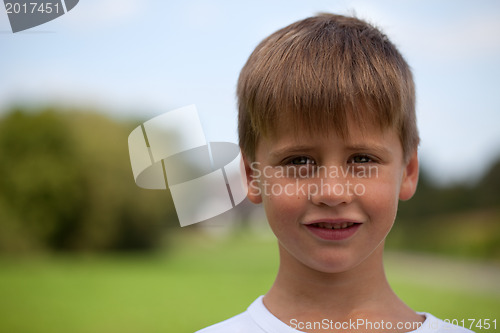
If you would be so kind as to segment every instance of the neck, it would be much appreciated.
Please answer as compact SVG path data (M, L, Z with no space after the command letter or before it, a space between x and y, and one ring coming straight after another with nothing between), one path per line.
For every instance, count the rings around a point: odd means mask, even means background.
M325 318L343 320L354 317L380 314L381 310L388 311L394 311L398 306L411 311L394 293L388 283L384 271L382 258L383 254L383 243L372 254L361 263L348 271L336 273L326 273L317 271L301 263L280 246L280 267L274 284L264 298L264 303L271 312L285 323L294 318L303 318L312 319Z

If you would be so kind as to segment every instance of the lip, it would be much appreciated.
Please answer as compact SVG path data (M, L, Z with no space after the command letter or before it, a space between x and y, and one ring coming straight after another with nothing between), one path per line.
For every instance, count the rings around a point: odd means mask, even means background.
M303 224L312 234L319 238L323 240L334 241L338 241L345 240L353 236L358 230L362 223L355 220L347 219L322 219L308 222ZM351 226L343 229L330 229L313 226L317 223L327 223L334 224L351 223L355 223Z

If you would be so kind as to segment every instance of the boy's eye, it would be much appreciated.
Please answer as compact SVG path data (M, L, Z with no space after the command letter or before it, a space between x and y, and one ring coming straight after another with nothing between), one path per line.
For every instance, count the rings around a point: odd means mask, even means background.
M286 176L290 178L307 178L313 176L316 165L316 162L312 159L306 156L296 156L298 157L293 157L285 161L286 169Z
M313 160L305 156L298 156L300 157L295 157L289 160L287 164L294 165L301 165L316 164Z
M373 158L368 155L356 155L352 157L351 157L349 162L352 163L358 164L369 163L374 162Z

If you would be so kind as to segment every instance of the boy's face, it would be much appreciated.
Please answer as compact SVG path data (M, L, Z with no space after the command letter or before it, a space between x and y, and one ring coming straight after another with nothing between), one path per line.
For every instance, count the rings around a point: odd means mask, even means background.
M414 194L418 177L418 159L415 151L408 163L404 162L401 144L397 134L394 130L381 131L374 128L361 129L355 125L349 126L349 138L344 140L334 133L326 135L309 133L305 131L293 132L288 124L281 124L272 137L261 138L256 148L255 162L245 161L249 191L248 198L255 203L263 203L270 226L278 239L281 250L286 255L315 270L330 273L347 271L361 263L380 247L392 226L397 212L398 200L407 200Z

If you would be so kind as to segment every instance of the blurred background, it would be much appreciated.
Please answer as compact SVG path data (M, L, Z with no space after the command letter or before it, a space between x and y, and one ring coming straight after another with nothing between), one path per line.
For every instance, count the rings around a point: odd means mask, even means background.
M191 332L244 311L249 304L270 287L277 269L277 246L260 209L245 202L237 208L209 221L180 228L169 191L151 191L138 188L133 181L126 138L133 129L156 115L189 104L197 105L207 141L237 142L235 88L239 71L255 46L266 36L289 23L320 12L354 14L379 26L400 49L414 71L417 88L417 108L421 138L421 179L414 199L401 203L396 224L387 241L386 273L397 294L415 309L470 325L470 317L475 319L473 331L495 332L482 326L485 319L500 321L500 102L498 96L500 85L500 3L496 1L265 1L239 2L222 1L82 0L72 11L51 22L23 32L12 34L5 9L0 8L0 332Z

